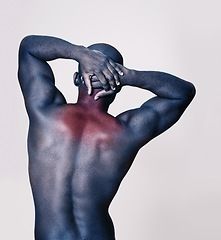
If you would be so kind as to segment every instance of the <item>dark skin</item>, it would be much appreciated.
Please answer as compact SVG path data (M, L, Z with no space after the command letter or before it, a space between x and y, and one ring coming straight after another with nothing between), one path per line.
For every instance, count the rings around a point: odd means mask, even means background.
M57 38L38 36L29 36L22 41L19 52L19 70L18 74L30 122L28 140L29 166L29 173L34 199L36 215L35 224L35 239L40 240L115 240L114 227L108 212L109 206L118 189L121 182L131 165L139 149L152 139L172 126L180 117L193 98L196 90L192 84L169 74L158 72L131 70L121 65L118 56L110 56L115 51L111 48L109 53L101 46L96 50L74 45ZM79 64L79 72L74 75L75 81L79 86L79 96L76 104L68 104L63 95L55 86L53 73L47 61L62 58L77 60ZM126 85L145 89L154 93L155 97L145 102L141 107L122 113L115 118L107 113L109 105L120 88Z

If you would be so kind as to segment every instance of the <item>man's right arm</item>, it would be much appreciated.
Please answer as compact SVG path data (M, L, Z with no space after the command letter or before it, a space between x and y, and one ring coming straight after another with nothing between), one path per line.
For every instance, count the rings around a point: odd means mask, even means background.
M46 36L36 36L28 36L23 39L20 45L19 52L19 63L18 76L19 80L25 100L27 111L34 113L38 112L39 106L44 107L51 104L57 103L59 98L59 103L65 103L65 100L63 96L55 86L55 82L53 73L48 63L48 61L54 60L59 58L72 59L78 62L81 73L90 95L91 90L90 75L96 75L103 84L103 86L112 85L110 86L115 86L115 80L118 79L118 75L119 67L111 59L104 55L93 51L85 47L72 44L64 40L58 38Z
M195 86L191 83L169 74L161 72L147 71L140 71L132 70L122 67L124 74L120 79L122 86L132 86L148 90L155 94L156 96L147 101L139 108L127 111L116 117L127 125L133 134L135 141L141 146L143 145L172 126L181 116L194 97L195 95Z

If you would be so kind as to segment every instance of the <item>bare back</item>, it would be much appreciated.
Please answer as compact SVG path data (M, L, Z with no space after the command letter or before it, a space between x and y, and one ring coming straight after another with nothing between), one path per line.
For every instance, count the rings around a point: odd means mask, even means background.
M112 223L108 214L108 208L118 188L121 181L130 167L138 149L135 149L134 145L130 139L130 133L126 129L122 122L106 113L94 112L83 108L73 104L67 104L51 109L46 109L47 115L42 115L34 122L30 125L29 140L30 176L36 207L36 226L43 230L45 222L52 221L50 225L57 229L62 226L61 231L68 233L69 226L72 232L77 229L84 235L84 229L90 230L93 224L93 231L97 228L98 237L107 228L105 239L113 239L114 236ZM71 218L73 226L70 226ZM77 234L77 232L71 234Z
M26 109L30 120L28 141L29 163L29 172L35 205L35 240L115 240L113 223L108 213L109 206L119 187L120 183L130 167L138 151L141 147L176 123L192 100L195 94L195 89L192 84L167 73L148 71L140 71L132 70L122 66L122 57L116 49L106 44L98 44L95 52L87 48L75 45L58 38L42 36L28 36L22 40L19 51L19 65L18 76L25 102ZM79 63L79 74L75 74L75 82L79 84L78 88L79 92L77 104L67 104L64 95L55 87L55 78L48 62L57 58L72 59ZM156 96L148 100L139 107L122 113L115 118L107 113L110 104L118 90L116 86L120 87L125 86L138 87L153 92ZM94 74L97 79L93 81Z

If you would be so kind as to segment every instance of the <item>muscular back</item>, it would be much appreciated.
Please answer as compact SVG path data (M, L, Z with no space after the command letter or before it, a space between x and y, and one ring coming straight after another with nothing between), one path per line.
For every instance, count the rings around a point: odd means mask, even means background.
M179 119L195 95L195 89L192 84L169 74L159 72L130 70L114 62L119 60L119 55L113 47L100 44L96 52L86 48L72 44L57 38L41 36L29 36L22 41L19 51L19 67L18 76L30 121L28 142L30 179L34 198L36 218L35 225L35 236L37 240L114 240L114 228L108 212L108 208L123 178L127 172L138 150L152 139L168 129ZM52 70L47 62L58 58L73 59L79 63L79 77L74 77L79 86L78 104L68 104L60 91L56 88L54 76ZM117 91L118 85L137 87L153 92L156 96L148 100L140 107L125 112L114 118L107 113L108 107ZM93 82L94 74L98 80Z
M30 177L36 208L36 227L42 230L45 224L57 229L63 226L60 230L67 233L69 228L73 231L77 229L84 235L84 229L90 230L93 225L93 230L99 232L99 237L105 228L105 233L113 237L113 230L111 221L108 212L108 207L116 192L122 179L128 170L136 154L137 150L132 144L132 140L129 133L122 122L106 113L96 112L86 109L75 104L67 104L57 107L52 107L45 109L46 114L42 113L30 126L29 137ZM74 226L69 226L71 221Z

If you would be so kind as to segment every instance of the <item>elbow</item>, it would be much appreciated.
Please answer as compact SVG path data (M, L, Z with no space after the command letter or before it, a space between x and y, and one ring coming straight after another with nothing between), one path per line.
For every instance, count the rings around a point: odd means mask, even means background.
M19 50L22 51L23 50L28 51L28 49L29 49L34 37L33 35L29 35L25 37L24 37L21 42L20 45Z
M192 83L188 82L187 81L185 91L183 92L183 96L182 98L183 100L187 105L192 101L196 94L196 89L194 85Z
M188 85L189 85L188 88L188 92L187 97L191 100L195 97L196 93L196 89L194 85L193 84L189 82Z

